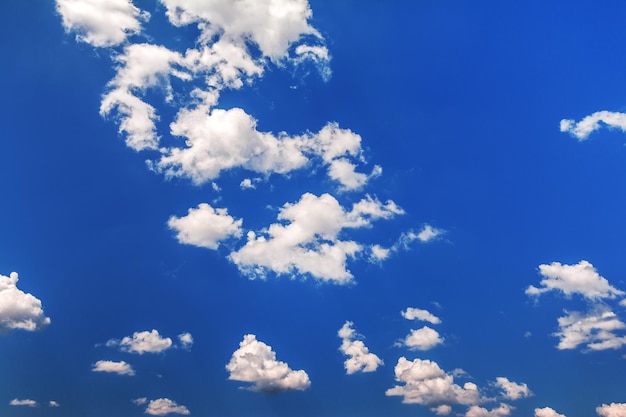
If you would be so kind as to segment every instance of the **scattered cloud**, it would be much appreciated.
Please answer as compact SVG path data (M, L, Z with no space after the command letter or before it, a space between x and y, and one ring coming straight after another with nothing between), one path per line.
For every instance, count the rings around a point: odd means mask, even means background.
M127 336L120 340L114 339L107 341L106 346L111 347L118 347L123 351L131 353L143 354L144 353L158 353L166 350L172 347L172 340L169 338L163 338L156 329L151 330L153 331L143 331L133 333L132 337Z
M608 281L604 277L600 276L592 264L587 261L583 260L577 264L573 265L562 264L558 262L554 262L550 264L544 264L539 266L539 271L543 278L540 283L542 287L529 286L526 291L526 294L533 296L554 290L563 292L567 296L574 294L579 294L588 299L595 300L606 298L614 298L625 294L624 291L619 290L610 285Z
M289 224L277 223L270 225L266 232L258 236L253 231L248 232L246 245L230 254L230 258L242 272L252 278L259 277L264 278L269 271L279 274L309 274L321 280L341 284L350 282L353 276L346 266L347 258L351 258L364 248L357 242L340 240L338 236L342 230L369 227L374 220L388 219L404 212L392 201L383 203L369 196L354 204L350 211L345 210L333 196L325 193L319 197L306 192L297 203L283 205L278 215L278 220Z
M57 402L53 400L51 400L48 402L48 406L51 407L60 407L60 404Z
M46 317L43 310L41 301L29 293L26 293L17 288L18 274L13 271L8 277L0 274L0 333L6 332L16 329L20 329L28 331L42 330L50 324L50 318Z
M34 407L38 406L38 404L35 400L29 399L18 399L16 398L12 400L8 403L12 406L23 406Z
M186 332L179 335L178 334L179 345L182 349L187 350L191 349L192 346L194 342L192 335L190 333Z
M535 408L534 413L534 417L566 417L565 415L557 413L555 410L549 407L545 407L543 408Z
M242 220L240 219L236 220L228 214L227 209L221 208L214 208L206 203L200 203L197 208L188 209L188 215L181 217L171 216L168 222L169 228L177 232L177 240L181 243L216 250L219 246L221 241L233 237L239 237L243 234L241 230Z
M146 20L150 17L149 13L141 11L128 0L109 0L105 2L98 0L56 0L57 10L61 16L64 28L69 32L75 32L77 40L85 42L97 47L109 47L123 43L129 35L135 34L141 31L141 21Z
M504 398L511 400L516 400L534 395L528 387L526 383L516 383L509 380L505 377L497 377L495 385L501 389L502 389Z
M491 410L475 405L471 406L467 412L466 411L465 417L501 417L510 415L511 411L514 410L512 406L502 403L498 407Z
M405 319L410 320L415 320L426 321L432 324L440 324L441 320L428 311L422 309L410 307L400 313Z
M135 371L133 370L132 366L124 361L114 362L116 361L101 360L96 362L93 366L92 371L94 372L98 372L115 373L119 375L126 375L131 376L135 375Z
M132 403L136 405L142 405L146 403L147 403L148 399L145 397L140 397L142 398L138 398L131 400Z
M560 338L557 348L562 350L569 349L574 349L581 345L585 345L589 350L595 350L616 349L626 345L626 336L618 336L614 331L626 329L626 325L617 317L615 313L605 308L599 308L597 311L586 314L578 312L572 312L558 319L559 331L554 335Z
M170 399L166 398L158 398L160 399L151 400L146 408L145 413L151 415L161 416L169 414L174 414L189 415L190 412L185 405L179 405ZM146 398L141 398L134 401L136 405L141 405L145 403ZM144 402L136 401L140 400Z
M347 320L338 332L338 336L342 339L342 343L340 347L340 351L349 358L344 361L344 365L347 374L352 374L358 372L374 372L383 362L378 356L370 352L362 340L356 340L360 337L353 328L353 323Z
M429 350L442 343L444 340L437 331L427 326L425 326L420 329L414 330L412 329L409 335L407 335L401 345L413 350L419 350L424 351Z
M596 408L597 414L602 417L626 417L626 403L612 403L610 404L604 404Z
M570 119L563 119L560 123L560 128L561 132L567 132L581 141L586 140L590 134L599 129L604 125L610 128L620 129L622 131L626 131L626 113L603 111L599 111L585 117L578 122Z
M304 390L310 387L309 375L303 370L295 371L289 368L287 363L276 360L276 354L270 346L256 339L255 334L249 334L244 336L239 348L233 353L230 362L225 366L229 373L229 379L232 380L252 383L250 390L266 393L277 393L292 390Z

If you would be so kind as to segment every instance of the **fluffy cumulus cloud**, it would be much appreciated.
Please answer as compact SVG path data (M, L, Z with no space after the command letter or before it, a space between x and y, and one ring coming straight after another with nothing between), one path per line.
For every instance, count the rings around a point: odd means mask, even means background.
M178 334L179 345L181 349L187 350L191 349L192 346L194 342L194 340L191 334L187 332L179 335Z
M432 324L440 324L441 320L437 317L431 313L429 311L417 308L410 307L400 313L405 319L410 320L417 320L424 321L428 322Z
M465 417L502 417L510 415L513 407L507 404L500 404L499 406L490 410L476 405L471 406L467 412L466 411Z
M158 398L160 399L151 400L148 404L145 413L150 415L161 416L169 414L174 414L189 415L190 413L186 406L177 404L176 402L170 399L166 398ZM135 399L135 403L139 405L144 404L147 400L146 398L138 399L143 401L138 403Z
M369 227L374 220L390 218L404 212L392 201L383 203L369 196L354 204L351 210L345 210L333 196L325 193L319 197L306 192L297 203L284 205L278 215L278 220L286 223L277 223L270 225L266 232L259 235L248 231L247 242L242 248L230 254L230 258L242 272L252 277L265 277L269 270L277 274L309 274L318 279L338 283L348 283L354 278L346 266L347 259L353 257L363 249L362 245L354 241L340 239L339 235L342 230Z
M239 348L233 353L230 362L225 366L229 373L229 379L239 381L252 383L250 390L267 393L277 393L292 390L304 390L310 387L309 375L303 370L291 370L287 363L276 360L276 353L266 344L257 340L255 335L249 334L244 336L243 341L239 344Z
M599 308L596 311L586 314L578 312L572 312L558 319L559 331L555 334L560 340L557 348L562 350L567 349L574 349L582 345L591 350L597 350L616 349L626 345L626 336L620 335L616 332L625 330L626 325L619 319L615 313L605 308Z
M50 318L46 317L43 310L41 301L29 293L25 293L17 287L18 277L18 273L12 272L9 277L0 274L0 333L6 332L16 329L20 329L30 331L40 330L46 327L50 324Z
M188 215L181 217L171 216L168 222L169 228L175 231L177 239L181 243L212 249L217 249L223 240L233 237L240 237L242 233L241 227L242 223L242 219L235 219L227 213L227 209L221 208L215 208L205 203L200 203L197 208L188 209Z
M503 392L504 398L511 400L516 400L528 397L532 395L532 393L528 387L526 383L518 383L510 381L507 377L497 377L496 380L495 385L500 388Z
M612 403L610 404L604 404L596 408L597 414L602 417L626 417L626 403Z
M127 336L120 340L114 339L107 341L106 345L110 347L119 347L122 351L139 354L148 353L159 353L171 348L173 344L172 339L168 337L162 337L157 330L153 329L152 331L146 331L136 332L131 336Z
M557 412L553 409L549 407L545 407L543 408L535 408L534 413L534 417L566 417L566 416Z
M409 333L401 344L402 345L412 350L419 350L424 351L429 350L442 343L444 340L437 331L427 326L425 326L417 330L413 330Z
M340 350L344 355L348 356L344 363L347 374L352 374L358 372L374 372L383 362L378 356L370 352L362 340L357 339L359 336L354 329L352 322L347 321L338 332L338 336L342 339Z
M387 396L399 396L403 398L402 402L408 404L417 404L429 407L434 412L441 414L450 414L453 405L476 405L481 402L481 396L477 386L469 381L462 386L454 383L454 377L442 370L436 362L417 358L411 361L401 356L395 368L395 379L399 384L385 391Z
M595 300L606 298L614 298L617 296L625 295L623 291L617 289L610 285L607 279L599 275L593 265L587 261L583 260L577 264L571 265L554 262L550 264L544 264L539 266L539 271L543 278L540 283L542 287L529 286L525 293L529 295L537 295L551 291L561 291L567 296L574 294L579 294L588 299Z
M57 10L62 17L63 25L68 32L75 32L78 40L86 42L96 47L108 47L123 43L129 35L137 33L141 30L141 20L149 19L149 14L141 11L128 0L109 0L105 1L95 0L56 0Z
M96 362L93 366L92 371L97 372L114 373L120 375L126 375L131 376L135 375L135 371L133 370L132 366L124 361L114 362L116 361L101 360Z
M622 131L626 131L626 113L603 111L599 111L585 117L578 122L570 119L563 119L560 123L560 128L561 132L567 132L581 141L587 139L590 134L604 126L621 130Z
M9 402L9 405L14 406L20 406L35 407L39 404L34 400L30 399L19 399L15 398Z

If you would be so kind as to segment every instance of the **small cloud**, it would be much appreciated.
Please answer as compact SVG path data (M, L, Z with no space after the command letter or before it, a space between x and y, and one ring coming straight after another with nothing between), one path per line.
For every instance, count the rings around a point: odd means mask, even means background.
M356 340L359 336L352 327L353 323L347 320L338 332L338 336L342 339L342 343L340 347L340 351L349 358L345 360L344 365L347 374L352 374L356 372L372 372L376 370L378 366L383 365L383 361L376 355L368 351L369 350L361 340Z
M170 399L166 398L160 398L155 400L151 400L146 408L145 413L151 415L161 416L169 414L174 414L189 415L190 411L184 405L179 405L174 401ZM136 404L140 405L146 402L136 403ZM144 400L143 398L139 400Z
M14 406L21 406L34 407L38 406L38 404L35 400L29 399L19 399L15 398L9 402L9 405Z
M417 320L430 322L432 324L440 324L441 320L437 317L432 314L428 311L422 309L409 307L404 311L401 312L401 314L405 319L410 320Z
M597 414L602 417L622 417L626 416L626 403L613 403L609 404L604 404L596 408Z
M555 335L560 338L557 348L561 350L574 349L580 345L584 345L591 350L597 350L616 349L620 348L626 344L626 336L619 336L614 332L626 329L626 325L618 318L616 314L605 307L599 307L596 311L586 314L578 312L566 313L568 315L558 318L559 330Z
M535 408L534 413L534 417L566 417L565 415L557 413L555 410L549 407L545 407L543 408Z
M239 345L239 349L234 352L226 368L229 372L229 379L232 380L253 383L249 390L266 393L278 393L293 390L304 390L310 387L309 375L303 370L291 370L287 363L276 360L276 354L270 346L256 339L255 335L247 334Z
M98 372L115 373L119 375L127 375L131 376L135 375L135 371L133 370L132 366L124 361L117 362L113 361L104 360L100 360L95 363L92 369L93 372Z
M379 245L376 244L372 246L371 245L370 252L371 250L370 259L373 262L380 262L388 258L391 252L390 248L385 248Z
M599 111L585 117L579 122L569 119L563 119L560 123L560 131L563 132L569 133L580 141L586 140L590 134L604 126L621 130L622 132L626 131L626 113L603 111Z
M500 417L509 416L511 412L514 408L507 404L502 403L498 407L491 410L475 405L471 406L469 410L466 412L465 417Z
M118 347L123 351L131 353L143 354L144 353L158 353L166 350L172 347L172 339L162 337L157 330L153 329L152 331L135 332L131 337L124 337L121 341L116 339L111 339L107 341L106 346L111 347Z
M192 335L187 332L182 334L178 335L178 339L180 344L180 347L185 350L189 350L193 344L194 342Z
M60 407L60 404L57 402L53 400L51 400L48 402L48 406L51 407Z
M131 400L133 404L138 405L142 405L146 403L148 401L146 397L140 397L142 398L138 398Z
M503 392L503 398L511 400L516 400L528 397L533 395L533 394L525 383L521 383L521 384L510 381L504 377L497 377L495 385L500 388Z
M411 350L419 350L424 351L429 350L442 343L444 340L437 331L427 326L425 326L420 329L411 331L400 345L408 348Z
M169 228L177 232L176 237L180 243L211 249L218 249L220 242L231 237L240 237L242 233L241 228L242 222L241 218L237 220L228 214L227 209L221 208L214 208L206 203L200 203L197 208L190 208L186 216L180 217L172 216L168 221Z
M50 323L50 318L46 317L43 310L41 301L31 294L24 292L17 287L18 275L16 272L12 272L8 277L0 274L0 334L13 330L18 329L29 331L35 331L45 329Z

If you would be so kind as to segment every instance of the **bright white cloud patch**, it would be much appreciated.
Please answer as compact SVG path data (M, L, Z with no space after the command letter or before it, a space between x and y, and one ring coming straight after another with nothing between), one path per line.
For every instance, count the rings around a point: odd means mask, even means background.
M105 344L110 347L119 347L122 351L139 354L148 353L158 353L166 350L172 347L172 339L162 337L157 330L153 329L152 331L148 331L136 332L131 336L124 337L122 340L112 339Z
M151 400L146 408L145 413L151 415L161 416L169 414L174 414L189 415L190 413L186 406L182 405L178 405L175 401L167 398L158 398L160 399Z
M454 383L454 377L444 372L437 363L429 360L417 359L410 361L401 356L395 368L395 379L399 384L387 390L385 394L389 396L403 396L403 403L423 405L440 414L451 411L451 406L460 404L465 405L476 405L482 400L476 384L468 382L462 387Z
M193 338L191 334L189 332L178 335L179 344L182 349L189 350L192 346L194 342Z
M410 307L400 313L405 319L410 320L417 320L430 322L432 324L440 324L441 320L437 317L431 313L429 311L417 308Z
M16 398L12 400L8 403L12 406L20 406L35 407L39 404L34 400L30 399L18 399Z
M340 351L349 358L344 361L344 365L347 374L352 374L356 372L374 372L383 362L378 356L368 351L369 350L361 340L356 340L359 336L353 328L353 322L347 321L338 332L338 336L342 339L342 343L340 347Z
M513 409L514 408L507 404L500 404L498 407L490 410L476 405L471 406L467 412L466 411L465 417L501 417L510 415Z
M444 340L437 331L427 326L425 326L420 329L415 330L411 330L410 334L406 336L403 342L403 345L412 350L419 350L424 351L429 350L442 343Z
M565 415L557 413L555 410L549 407L546 407L542 408L535 408L534 412L534 416L537 417L566 417Z
M554 290L563 292L567 296L574 294L579 294L588 299L595 300L606 298L614 298L617 296L624 295L624 292L613 287L609 283L604 277L600 276L592 264L582 259L578 264L570 265L554 262L550 264L544 264L539 266L539 271L543 278L540 283L542 287L529 286L525 293L529 295L537 295Z
M60 407L60 404L57 402L53 400L52 400L48 402L48 406L51 407Z
M602 417L626 417L626 403L612 403L610 404L604 404L596 408L597 414Z
M128 0L56 0L57 10L61 15L65 29L69 32L75 32L78 40L86 42L96 47L107 47L117 45L124 42L128 36L137 33L141 30L141 20L149 19L149 13L141 11Z
M17 288L18 274L13 271L8 277L0 274L0 333L7 332L16 329L20 329L30 331L41 330L50 324L50 318L46 317L43 310L41 301L31 294L24 292Z
M319 197L306 192L296 204L284 204L278 215L278 219L288 224L277 223L270 225L266 232L258 236L253 232L248 232L248 240L245 246L230 254L230 258L242 272L252 277L264 277L269 270L277 274L309 274L318 279L338 283L348 283L353 277L346 267L346 260L362 250L362 245L353 241L339 239L339 233L344 229L369 227L374 220L390 218L404 212L391 201L383 203L369 196L354 204L350 211L346 211L335 198L328 194L324 194Z
M565 316L558 319L559 331L554 334L560 338L557 348L562 350L567 349L574 349L581 345L591 350L597 350L616 349L626 345L626 336L619 336L614 332L626 329L626 325L618 318L614 312L606 309L600 309L596 311L588 314L576 312L569 313Z
M268 393L277 393L292 390L304 390L310 387L309 375L303 370L291 370L286 362L276 361L276 354L270 346L256 339L255 335L247 334L239 345L239 349L235 351L226 367L230 374L228 379L253 383L249 390Z
M92 369L93 372L97 372L114 373L121 375L127 375L131 376L135 375L135 371L133 370L132 366L124 361L119 361L119 362L104 360L100 360L95 363Z
M197 208L189 209L188 214L182 217L171 216L167 224L171 229L177 232L177 239L181 243L212 249L217 249L221 241L233 237L240 237L242 233L241 228L242 222L241 218L237 220L228 214L227 209L221 208L214 208L206 203L200 203Z
M590 134L604 126L619 129L622 131L626 131L626 113L603 111L599 111L585 117L578 122L570 119L563 119L560 123L560 128L561 132L566 132L572 135L581 141L587 139Z
M532 395L532 393L528 387L526 383L516 383L509 380L505 377L497 377L495 385L500 388L503 392L504 398L511 400L516 400L528 397Z

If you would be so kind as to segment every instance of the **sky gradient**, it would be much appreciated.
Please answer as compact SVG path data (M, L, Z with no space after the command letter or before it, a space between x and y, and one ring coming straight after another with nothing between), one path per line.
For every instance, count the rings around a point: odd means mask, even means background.
M5 243L0 265L0 415L80 417L162 415L261 417L453 416L626 417L626 313L624 192L626 185L626 84L622 3L563 2L365 1L87 0L7 1L0 5L0 46L5 58L0 72L1 188L4 198L0 227Z

